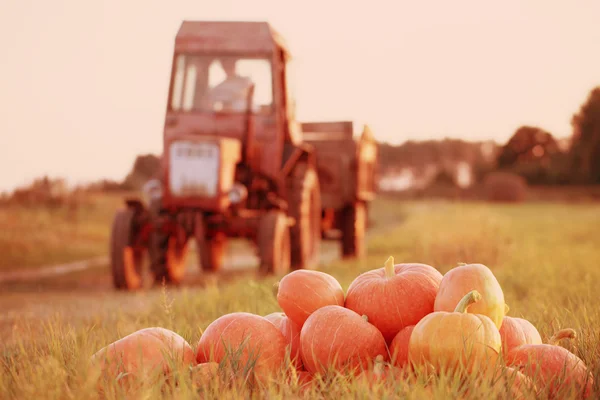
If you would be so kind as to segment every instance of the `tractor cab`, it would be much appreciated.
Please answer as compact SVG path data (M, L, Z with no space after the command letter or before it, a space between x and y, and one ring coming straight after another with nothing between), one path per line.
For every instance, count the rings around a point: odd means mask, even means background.
M286 82L286 63L291 58L280 36L265 22L184 21L176 37L164 133L164 147L165 151L164 200L169 206L196 206L207 210L222 211L231 206L230 195L233 189L235 199L239 198L239 184L247 186L250 175L261 175L275 183L282 181L281 169L285 161L283 149L285 143L298 142L298 134L294 135L292 104Z

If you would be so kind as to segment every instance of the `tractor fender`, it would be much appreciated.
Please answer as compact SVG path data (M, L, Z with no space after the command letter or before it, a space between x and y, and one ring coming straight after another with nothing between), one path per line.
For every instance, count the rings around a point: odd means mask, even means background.
M313 145L306 143L302 143L297 145L293 145L293 148L290 154L285 161L281 173L281 178L286 179L294 168L299 162L306 162L310 165L316 166L316 154Z

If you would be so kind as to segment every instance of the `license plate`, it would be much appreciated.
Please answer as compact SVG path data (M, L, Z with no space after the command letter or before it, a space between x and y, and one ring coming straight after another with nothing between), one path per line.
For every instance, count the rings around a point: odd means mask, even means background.
M172 195L180 197L191 197L195 196L204 197L213 197L217 195L219 172L219 146L211 143L197 143L186 141L180 141L171 144L170 149L169 182Z

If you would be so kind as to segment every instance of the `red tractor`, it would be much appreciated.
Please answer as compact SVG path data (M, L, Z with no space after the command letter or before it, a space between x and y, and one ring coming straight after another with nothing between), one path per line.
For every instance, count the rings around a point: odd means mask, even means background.
M266 22L211 22L183 21L176 38L164 131L161 179L149 182L145 188L145 199L127 199L125 208L118 211L113 222L110 247L111 263L114 284L117 289L134 290L142 286L144 255L148 253L154 282L180 283L185 273L185 257L191 239L195 241L201 267L206 272L216 272L222 269L227 238L245 238L255 242L260 262L259 271L264 274L285 274L291 269L314 268L318 265L323 215L315 146L303 141L302 127L295 119L295 105L291 91L287 67L290 55L282 39Z

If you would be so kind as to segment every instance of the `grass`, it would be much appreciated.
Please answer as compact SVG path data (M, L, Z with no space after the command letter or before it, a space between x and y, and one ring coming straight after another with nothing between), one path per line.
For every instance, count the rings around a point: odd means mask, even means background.
M402 202L380 199L370 209L376 227L386 226L369 238L369 257L364 261L335 261L321 270L336 276L345 290L359 273L382 266L389 255L393 255L397 262L422 262L435 266L443 273L460 263L483 263L492 268L501 285L510 308L509 316L525 317L536 326L545 341L560 328L574 328L579 335L576 341L561 343L583 359L593 373L596 383L600 380L600 310L597 304L596 286L600 279L600 241L597 230L600 225L600 204L573 204L529 203L517 205L492 205L481 203L423 202ZM14 322L13 341L3 347L0 357L0 398L97 398L94 373L87 363L91 355L104 346L136 330L151 326L162 326L181 335L194 347L203 331L213 320L226 313L242 311L265 315L279 310L272 288L276 278L261 280L247 278L222 285L212 284L202 288L156 289L133 294L117 293L87 302L85 308L72 306L78 310L59 309L53 318L35 321ZM303 396L332 398L509 398L508 394L494 392L487 383L444 376L433 378L421 374L408 384L369 387L363 383L338 377L304 393L295 385L277 381L252 394L243 388L216 387L195 389L188 374L184 373L176 379L178 384L159 382L140 389L135 398L198 398L198 389L209 398L298 398ZM109 398L124 398L113 385L105 395ZM403 220L401 224L384 226L392 216L394 220ZM142 303L144 307L127 307L132 303ZM600 388L596 387L594 397L600 397ZM566 393L560 398L574 398Z
M0 224L3 228L0 232L0 270L13 270L52 265L107 255L107 245L114 211L122 204L122 195L87 195L78 203L78 207L74 209L64 206L57 208L39 207L24 207L16 205L4 206L0 208Z

